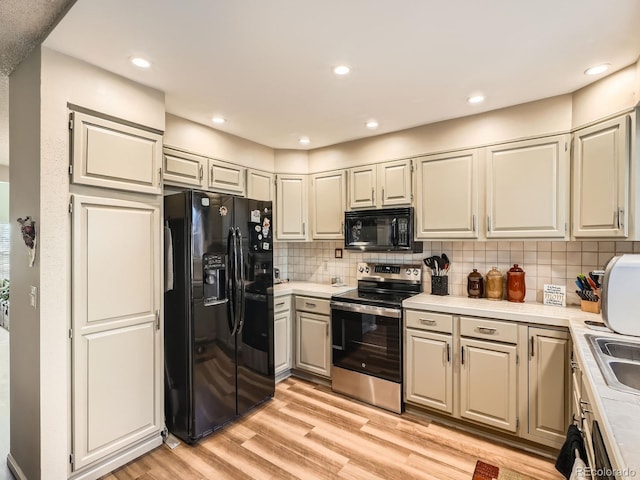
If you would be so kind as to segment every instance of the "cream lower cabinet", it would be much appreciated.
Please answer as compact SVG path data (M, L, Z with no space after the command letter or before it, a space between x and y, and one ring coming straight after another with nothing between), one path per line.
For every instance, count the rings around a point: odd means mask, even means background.
M576 131L574 137L573 177L572 232L575 237L626 237L628 233L630 148L629 142L630 120L628 114L624 116Z
M346 208L346 172L342 170L315 174L311 176L311 202L310 211L312 234L312 239L340 239L344 238L343 226L344 226L344 212Z
M307 297L295 296L296 313L295 334L295 368L320 376L330 377L331 369L331 338L330 309L328 300Z
M161 245L160 240L161 226L159 205L108 198L74 195L72 202L72 282L71 379L72 470L76 472L124 450L155 438L160 445L164 417L163 404L162 349L160 305L162 292L160 271Z
M466 338L460 338L460 413L461 417L504 430L515 433L518 427L517 416L517 349L516 345Z
M274 363L275 375L278 376L290 370L292 366L292 330L291 307L291 295L274 298Z
M487 238L511 238L515 237L534 238L544 237L555 238L568 238L569 184L569 166L568 137L564 135L510 143L485 148L487 229Z
M570 338L568 332L556 329L536 327L520 327L527 330L528 346L528 417L526 436L535 441L559 447L564 442L567 426L571 423L569 411L571 402L570 395L570 372L569 368L570 346Z
M406 329L405 334L406 355L405 376L405 401L425 406L448 413L453 413L453 387L452 350L452 335L410 329Z

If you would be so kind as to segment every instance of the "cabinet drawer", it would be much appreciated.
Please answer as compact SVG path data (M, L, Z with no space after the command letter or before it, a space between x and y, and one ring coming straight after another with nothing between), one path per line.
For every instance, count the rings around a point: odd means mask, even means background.
M518 327L517 323L504 322L477 318L460 317L460 334L463 336L488 339L508 343L517 344L518 331Z
M405 320L407 328L413 328L448 333L452 333L453 320L451 315L422 311L406 310L406 318Z
M319 314L330 315L330 304L329 300L320 299L311 297L296 296L295 302L295 306L297 311L304 311L317 313Z
M290 310L291 306L291 296L287 295L286 296L274 297L274 313L282 312L283 311Z

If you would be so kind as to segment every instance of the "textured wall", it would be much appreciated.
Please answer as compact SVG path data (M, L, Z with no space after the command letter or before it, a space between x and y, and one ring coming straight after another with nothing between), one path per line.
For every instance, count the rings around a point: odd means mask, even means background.
M0 168L9 164L9 77L0 74ZM2 175L0 175L0 181L3 180Z

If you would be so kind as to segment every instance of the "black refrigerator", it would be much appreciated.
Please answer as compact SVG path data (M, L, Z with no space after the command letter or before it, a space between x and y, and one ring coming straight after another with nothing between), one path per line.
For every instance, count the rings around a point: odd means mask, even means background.
M168 431L188 443L193 443L274 396L273 244L272 203L228 195L189 190L164 197L165 238L165 291L164 306L165 414Z

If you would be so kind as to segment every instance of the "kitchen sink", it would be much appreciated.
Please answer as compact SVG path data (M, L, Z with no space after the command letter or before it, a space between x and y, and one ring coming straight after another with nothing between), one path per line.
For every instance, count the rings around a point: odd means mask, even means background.
M636 342L627 340L620 340L609 337L602 337L586 333L585 337L588 341L600 369L607 384L612 388L626 392L640 395L640 342Z
M640 363L633 363L611 362L608 364L619 382L626 386L640 391Z

